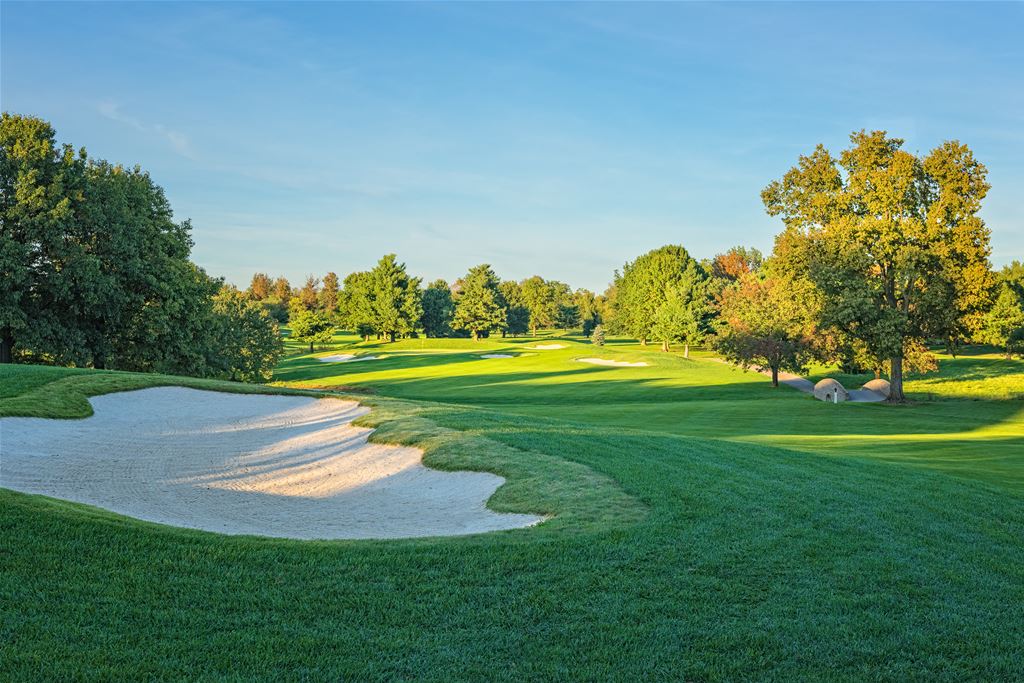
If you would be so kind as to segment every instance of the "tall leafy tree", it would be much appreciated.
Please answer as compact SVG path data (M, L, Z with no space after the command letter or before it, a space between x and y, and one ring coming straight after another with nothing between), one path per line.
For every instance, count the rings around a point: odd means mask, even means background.
M283 347L277 323L259 303L252 301L249 293L243 294L233 287L224 286L213 300L213 312L216 322L214 351L215 355L214 365L220 374L233 381L259 382L270 379L273 369L280 357Z
M283 277L279 277L274 280L272 292L274 298L287 309L293 294L293 290L287 278Z
M454 311L454 303L451 291L447 282L441 278L430 283L423 293L422 299L423 314L421 324L426 337L440 337L447 336L451 330L451 324Z
M707 281L704 280L694 288L676 285L669 288L664 301L655 312L651 337L662 342L662 350L668 352L672 343L684 343L684 357L689 358L690 345L702 343L710 327L710 305L706 295Z
M423 314L420 287L421 279L416 277L408 277L404 263L398 263L394 254L388 254L381 258L370 274L370 301L371 323L378 333L385 335L391 341L395 341L398 335L406 335L414 332Z
M1004 283L1000 288L1000 292L991 310L986 314L980 337L983 341L1003 349L1007 358L1011 358L1015 354L1024 353L1024 308L1020 299L1010 284Z
M835 159L822 145L762 192L762 197L769 214L781 216L799 270L823 292L823 323L837 327L865 344L873 356L890 358L891 401L903 401L903 364L907 348L926 339L959 337L976 324L988 304L992 280L989 264L989 232L977 213L987 192L986 169L966 146L956 141L945 142L922 159L903 150L901 139L889 137L882 131L852 133L852 146Z
M337 274L333 272L329 272L324 276L319 294L319 306L329 318L333 318L338 315L339 293L339 279Z
M530 314L520 284L512 280L501 281L499 287L506 309L506 326L504 331L514 337L527 332L529 328Z
M687 306L693 308L690 314L698 320L707 306L708 289L707 285L708 275L704 268L680 245L668 245L649 252L624 266L621 277L617 280L616 315L623 330L644 344L656 336L657 312L668 299L670 291L677 291Z
M343 324L368 341L371 335L375 333L372 303L372 277L369 271L351 273L346 276L341 294L341 307L343 311Z
M802 372L809 361L814 357L815 313L799 295L799 284L779 277L764 277L755 273L747 273L723 291L720 298L721 330L715 341L716 348L731 361L745 368L756 366L772 370L772 385L778 387L778 376L780 371Z
M578 312L583 335L589 337L594 328L601 323L602 319L600 309L601 305L597 296L589 290L581 288L574 293L572 298L573 303L576 307Z
M335 330L333 323L321 311L302 309L298 309L289 323L291 338L297 341L308 343L310 353L314 352L314 344L326 344L332 340Z
M267 299L271 296L273 286L273 282L267 273L256 272L253 276L246 293L252 301L263 301Z
M529 327L532 335L536 336L538 329L551 327L555 325L558 312L558 303L555 297L553 287L540 276L533 276L523 280L520 284L520 289L522 300L529 313Z
M0 300L0 362L11 363L17 346L49 352L82 342L74 321L73 303L67 297L76 289L75 278L87 276L75 261L80 261L81 243L76 237L75 210L81 199L81 181L84 171L84 151L77 153L69 146L58 147L53 128L46 122L37 118L4 113L0 122L0 273L4 290Z
M462 280L462 287L457 299L452 328L469 331L474 340L480 339L481 334L503 329L507 319L507 312L502 303L502 297L499 287L499 280L488 263L473 267Z

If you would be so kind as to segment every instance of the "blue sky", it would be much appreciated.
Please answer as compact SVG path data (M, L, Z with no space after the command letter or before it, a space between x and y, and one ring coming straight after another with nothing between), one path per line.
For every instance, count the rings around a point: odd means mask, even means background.
M4 110L38 115L54 123L60 140L86 146L92 156L146 168L165 189L178 217L193 219L196 262L241 285L258 269L290 278L369 268L383 253L396 252L415 274L452 280L477 263L489 261L503 278L543 275L601 291L623 262L664 243L681 243L700 258L741 243L769 251L779 224L764 214L758 192L820 142L838 151L852 130L882 128L907 140L907 149L924 152L947 138L961 139L988 166L993 187L982 213L992 230L995 264L1024 258L1024 4L718 3L634 4L18 3L0 3L0 96Z

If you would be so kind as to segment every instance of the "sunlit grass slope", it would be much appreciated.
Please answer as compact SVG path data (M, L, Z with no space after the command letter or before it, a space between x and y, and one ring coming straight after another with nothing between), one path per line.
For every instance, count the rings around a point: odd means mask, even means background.
M543 417L603 427L704 437L778 446L813 454L861 457L934 468L1024 490L1024 400L991 400L1024 395L1024 361L1007 361L997 354L968 352L955 359L942 355L940 372L909 379L908 392L915 404L897 407L885 405L828 405L786 387L772 388L764 376L708 361L704 353L689 359L633 344L615 344L600 348L578 340L543 340L543 344L562 343L565 349L537 350L535 340L497 339L482 341L413 339L392 344L362 343L346 346L347 353L377 356L376 360L352 363L322 363L313 355L296 356L283 362L275 378L296 387L345 387L409 399L474 405L531 417ZM578 358L594 357L647 362L648 367L613 367L585 364ZM848 387L856 388L872 377L838 376ZM511 359L481 359L487 353L512 353Z
M459 538L403 541L310 543L219 536L146 524L72 504L0 491L0 594L6 597L0 628L0 661L11 678L68 679L87 671L94 679L157 678L440 680L1019 680L1024 672L1024 493L1021 400L984 400L988 377L960 399L969 369L950 360L931 392L942 399L905 406L824 405L786 388L773 390L762 376L619 342L600 349L568 339L564 350L535 350L537 340L409 340L390 345L341 338L328 351L380 356L380 360L325 364L299 351L282 362L276 380L301 388L345 387L375 405L382 439L425 445L437 465L493 466L508 476L506 506L551 510L557 517L537 528ZM88 394L88 372L0 370L0 405L64 414L64 377ZM649 367L621 368L582 364L581 356L649 362ZM1019 364L994 373L1014 393ZM513 354L512 359L481 359L492 352Z

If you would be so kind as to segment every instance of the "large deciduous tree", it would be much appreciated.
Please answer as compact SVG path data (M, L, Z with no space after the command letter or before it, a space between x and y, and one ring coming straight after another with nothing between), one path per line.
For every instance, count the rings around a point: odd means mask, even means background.
M314 352L314 343L325 344L331 341L335 331L335 327L328 317L321 312L315 310L299 309L289 322L291 338L300 342L309 343L309 353Z
M616 281L616 321L623 331L638 339L644 345L660 331L664 332L667 328L658 325L658 312L671 296L676 296L675 304L689 309L687 315L698 321L706 314L708 291L708 273L681 245L667 245L643 255L624 266L622 274ZM662 317L667 320L667 313Z
M214 348L217 370L232 381L258 382L270 379L273 369L281 355L283 347L277 323L259 303L252 301L248 294L243 294L233 287L224 286L213 300L213 312L216 318L216 344Z
M499 280L489 264L482 264L472 268L462 280L452 324L453 328L469 331L474 340L479 339L481 334L503 329L507 319L507 312L502 303L502 297L499 287Z
M773 276L764 277L756 273L747 273L723 291L719 299L721 328L714 345L729 360L745 368L756 366L771 370L773 386L778 386L778 375L780 371L802 372L806 364L813 356L816 311L808 305L813 299L813 293L801 292L800 283Z
M959 337L978 324L989 301L992 277L988 262L990 234L977 213L988 190L986 170L966 146L956 141L945 142L922 159L902 149L902 140L889 137L882 131L852 133L852 146L835 159L822 145L761 193L768 213L782 217L797 269L823 293L822 323L835 327L863 342L874 356L890 358L891 401L903 401L903 362L909 344L931 338Z

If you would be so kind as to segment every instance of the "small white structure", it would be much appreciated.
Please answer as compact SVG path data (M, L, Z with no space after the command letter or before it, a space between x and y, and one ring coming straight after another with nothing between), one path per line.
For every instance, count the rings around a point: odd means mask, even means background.
M887 398L889 398L891 394L891 387L889 381L882 379L873 379L863 385L863 389L877 393Z
M821 379L814 387L813 392L814 397L820 400L834 403L843 402L849 400L849 392L837 380L830 378Z

